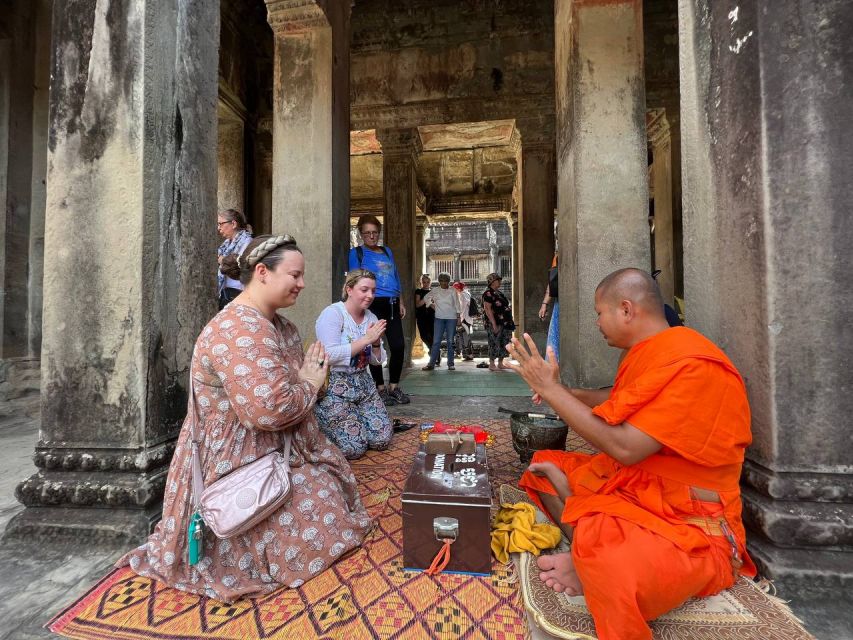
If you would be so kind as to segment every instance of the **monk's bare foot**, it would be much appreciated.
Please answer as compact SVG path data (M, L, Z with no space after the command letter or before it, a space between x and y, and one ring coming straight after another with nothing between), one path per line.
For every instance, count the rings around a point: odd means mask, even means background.
M560 553L558 554L542 555L537 560L537 566L541 569L540 578L545 585L559 593L564 593L569 596L583 595L583 587L573 565L573 560L570 553Z
M554 487L557 493L557 496L564 500L571 494L570 486L566 475L557 465L551 462L535 462L528 465L528 470L535 475L546 477Z

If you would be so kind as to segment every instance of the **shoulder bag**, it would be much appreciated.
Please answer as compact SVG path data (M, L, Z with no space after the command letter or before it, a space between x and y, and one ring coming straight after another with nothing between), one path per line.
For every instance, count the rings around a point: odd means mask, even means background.
M291 494L290 470L289 461L292 435L289 429L284 434L284 452L273 451L250 463L242 466L216 481L205 488L201 469L196 419L193 377L191 371L190 376L191 405L193 409L191 454L194 507L209 528L218 538L229 538L243 533L268 517L286 503Z

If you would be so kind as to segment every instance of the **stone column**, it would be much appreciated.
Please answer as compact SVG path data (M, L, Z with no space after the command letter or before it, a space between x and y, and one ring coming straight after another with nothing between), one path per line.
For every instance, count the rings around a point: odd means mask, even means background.
M286 311L286 316L296 324L304 340L314 339L314 322L324 307L338 299L348 265L350 173L349 168L349 39L350 3L307 0L266 0L269 22L275 35L273 145L272 232L293 234L305 256L306 295L301 296L298 304Z
M764 575L776 580L782 597L849 599L853 582L853 479L849 417L853 412L853 324L848 317L853 306L853 219L849 211L853 196L853 111L849 108L853 97L853 16L847 3L811 3L807 12L794 0L756 0L731 7L705 0L679 1L681 56L681 121L684 192L685 295L688 322L725 349L746 379L752 413L753 442L744 471L744 518L749 529L748 546Z
M266 115L259 118L256 128L255 135L254 161L256 169L253 184L253 213L256 224L255 234L267 234L272 232L272 196L273 174L272 121L271 115Z
M626 267L649 268L647 156L643 62L642 0L557 0L555 4L555 46L557 125L558 225L560 256L561 369L566 383L583 386L601 386L612 383L618 356L617 351L607 346L595 326L594 290L600 280L615 269Z
M400 277L407 314L403 321L404 334L406 338L406 366L411 366L410 355L415 329L412 294L415 280L415 260L417 185L416 174L417 156L421 150L420 138L416 129L378 129L375 134L382 148L383 160L384 223L383 230L384 242L393 252Z
M424 256L425 252L424 241L424 234L426 222L426 218L419 215L416 219L416 227L414 271L413 289L420 287L420 277L424 271ZM426 346L423 342L419 332L417 332L418 340L413 340L412 353L412 358L420 358L424 356ZM414 298L410 304L413 317L415 312L414 303Z
M8 3L9 22L4 26L12 32L0 42L0 175L0 286L0 358L20 357L28 354L28 289L32 176L33 162L33 101L36 3L15 0Z
M40 0L36 3L35 46L32 131L33 146L29 243L29 269L28 286L29 298L28 321L28 354L37 358L41 351L42 327L45 218L49 107L49 95L51 52L51 26L52 0Z
M427 222L425 217L420 216L416 218L415 262L414 273L415 279L413 285L420 287L420 277L425 271L425 230Z
M217 207L219 211L227 209L235 209L249 215L245 209L244 128L244 122L236 117L220 117L218 121L218 174Z
M511 212L507 218L510 229L512 245L511 252L511 274L507 274L500 273L500 269L495 271L505 278L510 275L512 279L511 298L513 317L517 318L517 311L520 307L520 282L521 278L519 273L520 261L519 257L520 253L519 220L519 216L518 212Z
M542 354L545 350L547 335L547 324L539 320L538 313L544 295L548 274L554 251L554 136L552 130L537 123L517 123L517 130L520 134L520 139L516 145L517 170L520 189L518 256L519 260L518 305L514 310L519 335L526 332L532 336Z
M664 110L656 110L648 126L648 135L653 157L652 176L654 199L654 268L662 270L657 279L664 301L671 305L674 301L674 256L672 148L669 125Z
M99 539L141 540L160 516L160 502L176 436L185 412L188 365L196 336L215 311L215 237L209 221L216 205L216 119L219 6L214 0L138 0L107 12L101 5L55 0L54 8L45 254L41 429L34 457L38 472L17 487L16 497L28 507L7 526L7 536L78 535L88 544Z

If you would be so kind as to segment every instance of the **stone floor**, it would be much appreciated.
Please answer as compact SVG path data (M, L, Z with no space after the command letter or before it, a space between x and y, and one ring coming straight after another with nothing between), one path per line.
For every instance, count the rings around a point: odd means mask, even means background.
M107 571L123 550L6 542L0 546L0 639L27 640L53 637L41 626L57 612L84 592ZM0 531L4 530L7 523L22 508L14 499L14 486L34 471L31 456L38 432L37 399L30 397L4 402L0 408ZM501 416L498 407L519 411L533 410L534 406L527 397L461 396L414 396L410 405L394 407L392 415L413 417L434 416L450 419L471 419ZM853 640L853 619L849 606L840 601L802 602L795 593L786 593L780 588L780 596L790 601L792 608L818 640ZM501 376L515 374L471 369L467 365L457 369L454 375ZM537 640L546 636L533 634Z

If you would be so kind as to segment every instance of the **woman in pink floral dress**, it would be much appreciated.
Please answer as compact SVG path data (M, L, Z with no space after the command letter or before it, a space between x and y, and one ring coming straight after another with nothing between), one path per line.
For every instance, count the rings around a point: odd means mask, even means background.
M162 518L146 543L125 555L116 566L128 565L139 575L152 577L170 586L226 602L267 593L281 587L298 587L361 543L372 524L361 501L352 470L342 454L319 430L314 417L314 406L328 369L322 344L314 343L304 355L298 330L275 311L293 305L303 287L304 256L290 236L261 236L252 241L231 267L244 283L246 290L210 321L198 337L191 365L194 392L168 473ZM206 486L237 468L283 446L283 433L289 429L292 434L291 466L292 498L277 512L246 533L222 540L207 530L202 559L191 567L187 562L187 527L194 510L191 477L192 419L200 440L199 453Z

